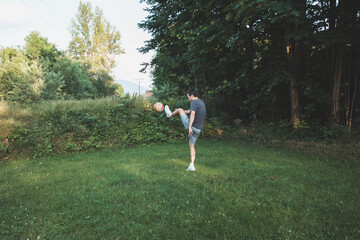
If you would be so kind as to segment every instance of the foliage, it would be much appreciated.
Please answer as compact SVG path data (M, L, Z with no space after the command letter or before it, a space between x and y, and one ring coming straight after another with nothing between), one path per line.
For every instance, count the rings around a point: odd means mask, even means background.
M120 48L120 34L115 27L110 25L110 24L104 17L102 10L96 7L94 13L90 2L84 2L80 1L78 11L76 18L72 20L70 32L71 30L72 39L69 45L69 52L77 58L89 62L95 72L102 70L109 74L115 66L114 56L125 52Z
M331 122L335 115L341 115L338 122L351 128L351 122L358 114L360 94L358 88L360 79L358 72L360 62L359 33L359 3L351 4L347 1L304 1L261 0L257 1L241 0L219 1L166 1L144 0L149 6L147 19L138 26L151 33L152 37L140 51L145 52L155 50L156 54L148 66L153 66L154 85L161 97L179 96L189 87L197 88L210 108L225 112L234 119L240 118L247 122L258 120L272 122L291 119L296 112L296 125L300 124L301 120L308 121Z
M72 37L68 50L71 56L78 60L87 66L89 77L92 83L92 96L97 98L114 95L118 88L114 83L114 79L110 74L115 65L115 56L124 53L120 45L120 34L104 17L103 11L97 7L92 11L91 3L80 1L77 16L72 21L70 30Z
M8 104L4 102L0 105L0 146L3 141L0 152L4 159L23 157L37 157L114 148L140 146L165 142L173 142L187 139L187 134L178 118L167 118L164 112L160 113L153 111L153 104L158 100L154 99L150 102L141 98L132 98L125 96L124 98L112 97L98 99L70 100L43 101L25 108L17 104ZM315 152L320 154L324 151L330 152L335 156L356 156L359 152L360 133L351 131L340 125L336 126L302 122L298 129L292 130L290 121L281 121L277 123L254 123L247 125L238 118L234 123L227 121L228 117L210 114L206 118L205 127L200 138L211 138L229 140L239 139L262 144L272 147L287 148L293 146L294 150ZM189 104L186 99L171 99L163 103L168 105L173 109L178 107L187 108ZM318 145L315 149L311 144ZM298 145L303 142L302 146Z
M52 71L47 73L45 77L44 86L42 90L42 99L47 100L56 100L61 99L63 98L63 94L62 89L65 85L64 78L61 72L56 72Z
M19 116L12 112L8 113L1 117L6 123L4 127L10 129L0 136L0 140L8 139L9 143L9 152L7 152L8 157L27 155L33 157L46 156L56 154L65 154L75 152L104 149L122 146L147 145L147 144L161 142L170 142L186 138L186 132L183 128L178 119L167 119L164 113L156 113L152 108L153 104L140 98L131 98L127 96L124 98L114 97L94 100L70 101L49 101L31 105L28 116ZM9 108L17 109L22 108L15 105Z
M43 83L42 75L42 71L36 61L32 62L29 62L22 50L11 48L5 48L0 50L0 100L13 101L15 102L26 103L39 99L41 90Z
M93 97L94 90L88 74L86 66L82 65L80 62L74 61L65 57L60 59L55 63L53 67L53 71L60 74L64 83L62 87L60 87L65 99L76 99L89 98ZM61 86L61 80L60 83Z
M29 34L29 35L25 37L25 41L24 50L28 57L33 60L36 59L42 58L46 59L50 61L55 61L56 58L61 54L57 49L53 43L49 43L47 38L42 37L39 32L34 31Z
M114 83L114 79L109 70L114 67L113 55L122 53L119 42L120 38L119 34L103 17L102 11L96 7L93 23L96 25L93 37L95 50L91 54L91 59L85 59L78 56L80 60L73 59L57 49L55 44L49 42L46 37L41 36L39 32L33 31L25 38L25 44L22 48L0 48L0 100L5 100L9 102L13 102L29 104L35 101L46 100L70 99L97 98L116 95L123 96L123 92L119 86Z
M90 70L89 72L90 80L91 80L94 91L94 96L98 98L101 97L111 96L113 95L124 96L124 91L121 85L119 84L114 83L114 80L112 76L111 76L103 70L100 70L96 72L94 72Z
M117 83L112 84L114 85L115 96L122 97L126 96L124 94L124 90L121 84Z

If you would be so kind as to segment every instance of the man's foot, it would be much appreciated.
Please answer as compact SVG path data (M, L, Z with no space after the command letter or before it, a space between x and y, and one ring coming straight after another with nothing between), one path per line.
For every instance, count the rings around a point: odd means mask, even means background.
M172 115L172 113L169 108L167 104L165 107L165 112L167 117L170 118Z
M191 165L185 170L190 171L195 171L196 170L194 166L192 165Z

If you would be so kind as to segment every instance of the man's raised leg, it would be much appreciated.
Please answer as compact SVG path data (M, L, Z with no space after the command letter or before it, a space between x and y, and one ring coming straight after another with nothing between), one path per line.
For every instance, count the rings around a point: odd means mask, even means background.
M169 108L168 105L166 105L164 110L165 110L166 115L169 119L172 115L172 113Z
M167 117L169 118L173 116L179 115L180 117L183 114L185 114L185 112L182 108L178 108L173 111L175 112L171 112L167 104L165 107L165 112Z

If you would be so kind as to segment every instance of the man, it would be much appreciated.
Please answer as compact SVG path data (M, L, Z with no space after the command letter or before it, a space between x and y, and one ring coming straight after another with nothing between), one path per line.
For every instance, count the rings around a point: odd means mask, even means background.
M202 130L204 126L204 122L206 114L206 108L204 102L200 99L199 99L195 90L189 89L187 92L187 99L191 102L190 106L190 110L183 110L182 108L178 108L173 112L171 112L167 104L165 107L165 112L168 118L174 116L179 115L184 126L188 131L190 154L190 164L186 171L195 171L194 163L196 154L195 149L195 143ZM187 114L190 114L190 120L187 115Z

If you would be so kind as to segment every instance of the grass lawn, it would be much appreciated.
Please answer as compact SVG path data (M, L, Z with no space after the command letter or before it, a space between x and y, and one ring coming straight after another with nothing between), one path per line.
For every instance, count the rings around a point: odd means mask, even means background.
M40 159L0 162L0 239L262 239L360 239L360 165L358 160L338 159L288 152L240 142L230 142L198 139L197 146L196 172L185 172L189 159L188 146L186 142L141 147Z

